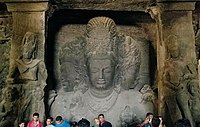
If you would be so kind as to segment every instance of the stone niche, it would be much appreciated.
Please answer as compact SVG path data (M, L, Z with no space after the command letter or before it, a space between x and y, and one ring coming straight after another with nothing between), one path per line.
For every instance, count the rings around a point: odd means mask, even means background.
M55 118L59 114L69 121L79 121L82 117L92 121L98 114L103 113L106 119L112 123L114 127L122 127L133 126L141 122L147 112L152 112L156 115L162 115L166 122L166 126L172 126L177 119L186 118L190 120L194 127L199 126L199 113L200 109L199 88L199 82L197 79L197 69L196 58L199 59L199 34L199 4L198 0L195 8L195 2L192 0L124 0L2 0L0 3L0 48L3 55L0 59L2 62L0 67L1 77L0 83L7 81L2 99L1 108L8 107L8 110L11 114L0 122L0 127L2 123L14 124L13 121L24 119L31 120L33 112L39 112L41 120L44 121L45 117L50 115ZM5 93L13 93L11 100L7 100L9 94ZM1 112L7 114L6 110Z
M81 10L70 10L62 9L58 11L55 11L48 21L47 48L46 56L47 60L48 80L47 82L49 91L48 106L49 114L54 117L61 115L70 121L77 121L84 117L91 121L101 113L105 115L106 119L112 123L114 127L118 127L127 126L141 122L141 118L144 118L147 112L153 112L156 108L156 88L152 89L152 85L154 81L155 70L156 64L155 56L153 48L156 36L156 28L154 20L152 20L149 14L144 12L115 11ZM150 31L150 29L154 29L155 31Z

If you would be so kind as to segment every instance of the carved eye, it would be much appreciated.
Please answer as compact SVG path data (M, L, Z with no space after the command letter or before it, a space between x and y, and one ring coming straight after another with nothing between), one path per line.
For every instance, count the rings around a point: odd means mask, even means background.
M110 67L106 67L105 69L104 67L104 73L110 73L111 72L111 68Z
M90 69L91 73L95 73L99 72L99 69L95 67Z

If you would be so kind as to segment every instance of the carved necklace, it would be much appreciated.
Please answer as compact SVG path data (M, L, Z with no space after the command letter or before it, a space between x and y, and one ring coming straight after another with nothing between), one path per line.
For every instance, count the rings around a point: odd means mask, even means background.
M27 65L30 65L28 64L32 63L33 59L28 60L30 61L24 61L26 60L22 59L23 63Z
M113 89L111 94L110 94L107 96L103 98L99 98L94 96L93 95L90 90L90 88L86 93L86 100L89 110L93 112L94 113L102 113L107 111L111 108L112 108L116 101L118 96L118 93Z

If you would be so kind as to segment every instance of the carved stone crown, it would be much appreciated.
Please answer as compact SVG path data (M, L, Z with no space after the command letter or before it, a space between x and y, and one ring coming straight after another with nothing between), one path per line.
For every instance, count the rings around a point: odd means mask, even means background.
M179 49L178 40L177 42L177 37L175 35L172 35L168 36L168 37L166 41L167 41L167 47L168 51L172 51L177 50Z
M116 35L116 26L115 22L111 19L107 17L96 17L94 18L93 18L90 20L89 21L86 28L86 32L88 37L90 36L90 33L94 28L99 27L108 28L109 31L113 37Z
M99 60L103 60L107 59L111 60L112 64L115 65L116 65L117 61L117 59L114 53L112 52L104 52L106 53L97 54L93 53L95 54L89 54L91 53L87 54L87 58L89 58L86 60L94 59Z
M115 40L116 34L116 26L115 22L111 19L106 17L95 17L90 20L87 25L86 32L87 53L85 54L90 55L95 55L101 57L102 57L108 54L112 53L116 54L116 50L117 48Z
M26 33L23 38L22 43L23 41L23 46L26 46L32 48L36 47L37 39L37 35L34 33L30 32L26 32ZM30 43L27 43L28 42Z
M37 46L38 37L37 39L37 34L32 32L26 32L23 38L22 42L23 48L27 48L31 50L31 49L36 52L33 53L32 59L33 58L37 57L36 56Z

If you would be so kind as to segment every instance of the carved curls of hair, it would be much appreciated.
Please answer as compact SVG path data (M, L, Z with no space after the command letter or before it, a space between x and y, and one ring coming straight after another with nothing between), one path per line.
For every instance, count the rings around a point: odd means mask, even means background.
M110 32L113 37L116 35L116 26L115 22L111 19L110 18L101 16L102 17L97 17L93 18L90 20L89 21L86 27L86 36L88 37L90 36L90 32L95 28L100 26L103 27L108 28Z

